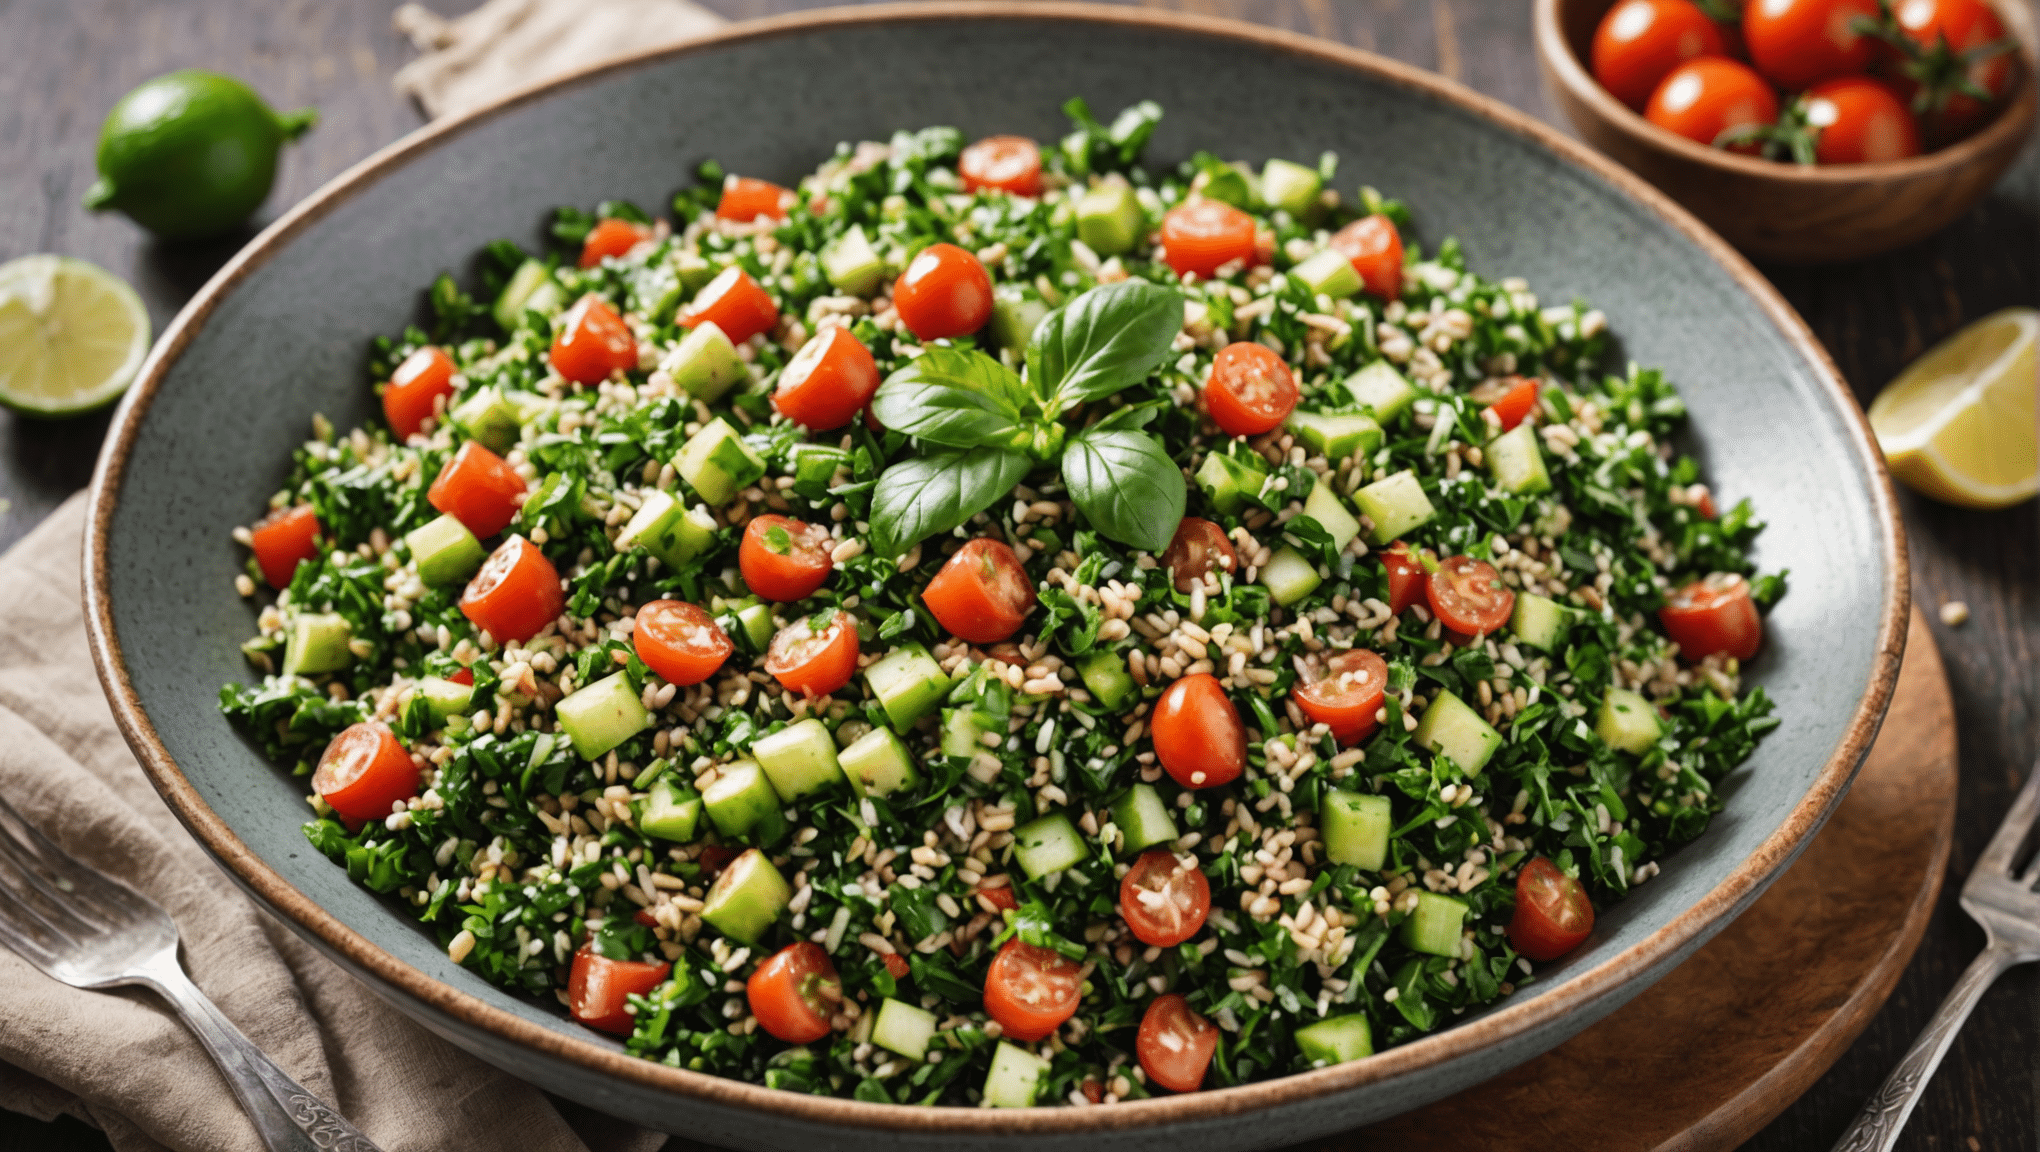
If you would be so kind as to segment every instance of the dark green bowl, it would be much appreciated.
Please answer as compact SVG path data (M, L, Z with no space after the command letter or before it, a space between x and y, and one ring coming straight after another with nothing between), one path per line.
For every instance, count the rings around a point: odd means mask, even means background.
M1895 680L1908 604L1903 542L1886 477L1864 421L1817 342L1778 295L1720 240L1642 182L1530 119L1441 80L1358 51L1245 25L1120 9L979 3L841 10L757 24L583 74L414 134L325 187L256 239L185 310L159 344L118 416L95 480L86 576L94 654L123 732L173 809L246 889L299 932L430 1028L537 1085L651 1126L744 1147L1086 1147L1110 1132L1128 1147L1258 1147L1290 1142L1390 1115L1458 1090L1549 1049L1634 996L1745 908L1811 838L1841 795L1873 736ZM457 966L405 916L354 884L303 840L303 785L272 770L217 713L218 685L250 674L237 650L249 610L229 589L242 557L228 534L277 487L314 411L345 427L376 414L365 372L366 342L417 317L421 287L499 235L535 242L550 207L620 196L658 205L706 158L789 184L838 143L935 123L1048 138L1060 133L1059 103L1074 93L1107 111L1150 96L1168 109L1150 157L1172 163L1199 146L1246 159L1339 152L1342 185L1368 182L1412 203L1425 244L1458 235L1473 267L1527 277L1548 301L1584 296L1606 309L1626 356L1665 368L1691 401L1693 445L1726 498L1751 497L1770 523L1756 558L1793 576L1751 675L1776 697L1783 723L1732 782L1727 811L1656 878L1607 914L1591 944L1495 1009L1364 1061L1244 1087L1098 1108L1006 1112L885 1106L785 1093L630 1059L614 1044Z

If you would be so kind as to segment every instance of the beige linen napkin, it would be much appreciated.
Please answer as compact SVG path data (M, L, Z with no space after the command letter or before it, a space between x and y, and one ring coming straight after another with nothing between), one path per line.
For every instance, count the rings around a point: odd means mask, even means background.
M186 970L231 1019L300 1083L335 1104L386 1152L497 1148L531 1152L654 1152L666 1138L567 1106L453 1048L409 1021L257 908L216 868L159 799L117 732L88 655L79 590L85 502L80 494L0 558L0 791L62 848L157 899L179 924ZM211 1061L173 1013L147 993L73 991L0 947L0 1107L48 1119L65 1112L103 1128L119 1152L261 1152L260 1141Z

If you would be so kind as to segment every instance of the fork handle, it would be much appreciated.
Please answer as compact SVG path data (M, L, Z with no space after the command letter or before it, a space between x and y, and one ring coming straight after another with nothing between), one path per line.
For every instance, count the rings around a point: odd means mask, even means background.
M378 1148L324 1101L292 1079L238 1029L172 960L133 974L136 981L157 991L173 1006L213 1058L248 1115L269 1152L379 1152Z
M2027 958L1993 942L1965 971L1918 1038L1834 1148L1834 1152L1889 1152L1923 1089L1953 1041L1955 1035L1982 996L2001 973Z

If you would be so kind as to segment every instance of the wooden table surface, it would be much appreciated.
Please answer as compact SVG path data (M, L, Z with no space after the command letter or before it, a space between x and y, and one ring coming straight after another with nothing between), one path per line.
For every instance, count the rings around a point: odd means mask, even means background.
M129 278L146 301L158 331L241 240L194 248L155 244L120 216L90 216L77 203L92 178L96 129L111 103L137 82L177 67L205 67L245 78L278 107L319 106L323 120L286 158L265 218L423 120L417 109L392 93L390 76L413 52L391 29L389 0L0 0L0 261L36 251L82 256ZM1950 677L1960 725L1962 785L1952 876L1920 951L1885 1009L1825 1079L1745 1147L1764 1151L1827 1148L1912 1039L1983 940L1954 900L1964 877L2040 748L2040 537L2040 503L1991 514L1952 509L1900 492L1913 553L1915 593L1931 617L1945 600L1967 602L1972 619L1959 629L1934 624ZM2007 305L2040 305L2040 155L2031 147L1991 196L1936 238L1883 259L1833 268L1765 270L1815 329L1864 403L1908 361L1961 324ZM1343 41L1432 69L1563 126L1538 84L1526 0L1179 0L1152 5L1243 18ZM2027 966L2001 979L1959 1037L1898 1145L1912 1151L2033 1148L2040 1143L2040 972ZM0 548L14 541L87 480L107 423L105 415L49 424L0 413ZM75 1124L48 1126L0 1112L0 1148L104 1149L103 1139ZM815 5L798 0L702 0L738 20Z

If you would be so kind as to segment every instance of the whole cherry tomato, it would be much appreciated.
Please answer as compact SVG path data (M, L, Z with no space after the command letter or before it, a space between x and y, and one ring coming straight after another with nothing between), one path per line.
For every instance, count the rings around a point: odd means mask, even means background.
M1179 276L1189 274L1210 278L1222 267L1237 262L1244 267L1256 258L1256 225L1252 216L1223 202L1209 199L1198 199L1175 207L1165 215L1160 231L1165 260Z
M1205 405L1215 423L1230 436L1257 436L1280 426L1296 406L1301 395L1293 373L1281 356L1263 345L1248 340L1228 344L1216 354L1203 391Z
M1712 655L1723 654L1745 661L1755 655L1762 643L1763 627L1746 580L1735 573L1716 573L1679 589L1658 613L1668 635L1678 644L1685 659L1697 663Z
M1520 870L1516 887L1516 908L1506 932L1511 945L1519 953L1535 961L1554 961L1576 947L1591 934L1596 914L1583 885L1542 856L1531 859Z
M1818 134L1814 145L1817 162L1826 165L1885 162L1918 155L1921 150L1920 130L1912 113L1890 89L1869 77L1852 76L1823 81L1803 95L1805 120Z
M1149 1080L1177 1092L1195 1092L1201 1085L1215 1050L1219 1035L1218 1028L1203 1016L1189 1008L1187 1001L1181 994L1168 993L1155 998L1146 1009L1136 1037L1136 1055Z
M1331 655L1318 677L1306 682L1300 681L1292 690L1292 696L1301 710L1312 720L1326 724L1342 746L1353 746L1373 733L1378 726L1376 715L1384 705L1387 676L1387 664L1377 653L1364 649L1350 649Z
M965 191L991 189L1029 197L1037 196L1040 191L1041 155L1034 141L1026 137L1003 135L982 139L965 148L959 157L958 174Z
M1718 25L1689 0L1623 0L1607 11L1596 30L1591 52L1593 75L1612 95L1640 112L1662 79L1679 64L1702 55L1725 55L1723 35Z
M413 351L393 372L382 396L385 414L395 439L401 444L419 431L424 421L437 415L437 404L441 397L451 397L456 390L452 380L456 368L450 357L438 347L426 346Z
M994 303L989 274L975 255L955 245L940 243L928 246L915 255L894 285L893 302L899 318L915 336L924 341L969 334L983 327L991 315Z
M739 548L739 566L746 585L761 598L779 602L799 601L814 593L827 580L833 568L832 539L826 529L783 516L766 514L753 518L747 526Z
M394 805L419 794L420 770L389 727L378 721L355 723L336 735L322 754L312 779L314 791L354 828L391 816Z
M1156 755L1169 775L1183 787L1197 789L1221 786L1238 778L1244 770L1246 755L1245 731L1238 712L1215 677L1205 672L1180 678L1168 686L1157 700L1151 719L1152 739Z
M1012 548L999 540L981 537L971 540L949 558L921 595L939 625L971 644L991 644L1010 638L1020 627L1037 602L1036 590Z
M1386 300L1397 300L1400 296L1404 258L1404 249L1399 233L1392 220L1383 215L1375 214L1356 220L1340 229L1331 239L1330 246L1348 257L1367 291Z
M1194 856L1179 857L1167 848L1155 848L1141 854L1122 880L1118 909L1135 937L1145 944L1170 948L1195 936L1207 919L1211 902L1209 882L1197 866Z
M686 686L702 682L719 670L734 649L730 639L703 608L683 601L664 599L642 605L633 618L633 648L646 665L671 684Z
M763 1029L772 1036L789 1044L808 1044L822 1039L830 1033L831 1018L840 1010L844 991L832 960L818 944L803 940L786 946L758 966L745 985L749 1008Z
M1047 1037L1072 1016L1081 1002L1081 966L1051 948L1028 944L1015 936L994 956L987 973L982 999L987 1013L1000 1024L1007 1038L1030 1043Z
M1905 0L1892 6L1899 30L1914 46L1895 78L1900 95L1924 110L1921 117L1933 137L1942 142L1955 140L1977 126L2009 91L2017 57L2007 39L2005 26L1986 0ZM1988 95L1984 101L1960 89L1970 84Z
M1222 528L1212 521L1195 517L1184 517L1180 523L1170 542L1160 557L1160 563L1170 569L1173 583L1178 590L1187 593L1193 585L1215 570L1235 574L1239 571L1236 552Z
M1650 99L1645 115L1653 124L1711 147L1726 133L1738 128L1768 126L1777 120L1779 102L1769 83L1745 65L1720 57L1699 57L1680 66L1667 75ZM1737 144L1731 150L1755 153L1755 144Z
M1874 23L1880 17L1878 0L1748 0L1743 13L1742 32L1752 62L1765 78L1788 91L1802 90L1824 79L1864 71L1876 57L1879 41L1859 29L1859 21Z

